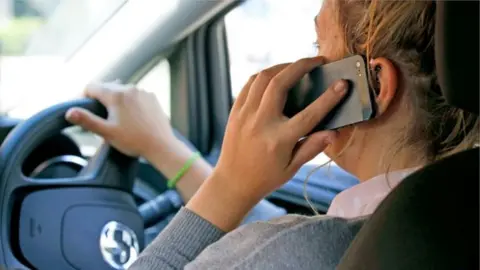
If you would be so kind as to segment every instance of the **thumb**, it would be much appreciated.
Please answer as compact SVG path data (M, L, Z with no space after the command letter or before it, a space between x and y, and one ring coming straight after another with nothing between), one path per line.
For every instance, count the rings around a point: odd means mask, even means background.
M81 126L81 127L97 134L105 138L109 136L110 132L110 128L106 120L98 116L87 110L80 108L70 108L65 115L65 119L73 124Z
M309 136L303 141L299 145L295 152L290 165L296 171L303 165L314 158L320 153L325 150L326 147L332 142L335 137L336 133L332 131L322 131L313 134Z

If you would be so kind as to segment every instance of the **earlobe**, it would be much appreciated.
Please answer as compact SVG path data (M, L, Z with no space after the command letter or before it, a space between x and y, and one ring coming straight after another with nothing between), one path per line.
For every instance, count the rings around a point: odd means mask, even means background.
M383 57L378 57L380 58L372 59L369 64L372 70L372 74L375 86L374 89L376 96L375 100L377 104L377 116L382 115L388 108L391 104L396 93L398 88L398 72L394 64L388 59Z

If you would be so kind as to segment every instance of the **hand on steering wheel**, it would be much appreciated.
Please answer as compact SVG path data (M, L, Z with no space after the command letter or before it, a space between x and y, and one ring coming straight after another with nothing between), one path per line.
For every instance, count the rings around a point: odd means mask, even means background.
M107 119L101 118L82 108L71 108L66 115L66 119L91 131L100 135L111 145L126 155L135 156L141 156L146 159L169 180L176 175L183 165L193 154L192 150L176 137L167 117L154 94L140 90L130 85L123 85L116 83L106 83L88 86L85 93L89 97L99 100L107 108L109 115ZM202 159L196 162L194 167L190 171L197 172L193 175L185 175L176 187L185 202L197 191L204 179L211 173L211 168L207 162Z
M132 156L141 156L149 160L154 156L159 156L159 151L167 153L172 147L177 147L180 142L176 139L168 118L161 107L155 95L151 93L140 90L131 85L123 85L115 83L105 83L103 84L89 85L85 92L86 96L100 101L107 109L109 113L108 118L104 119L82 108L73 108L68 111L66 115L67 120L101 136L110 144L123 153Z

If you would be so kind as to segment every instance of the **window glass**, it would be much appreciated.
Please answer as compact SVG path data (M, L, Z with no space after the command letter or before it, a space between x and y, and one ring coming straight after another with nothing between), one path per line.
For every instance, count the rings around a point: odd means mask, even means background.
M314 45L316 39L314 19L322 4L322 0L303 0L299 1L285 0L248 0L227 14L225 18L230 64L231 87L233 98L237 96L249 77L261 70L276 64L295 61L301 58L314 56L316 52ZM309 163L321 164L328 160L326 156L322 154Z
M8 115L15 118L24 119L41 110L54 104L80 96L85 85L93 81L98 81L111 72L111 68L143 41L159 25L169 23L168 18L178 5L179 1L175 0L163 1L135 0L136 1L119 0L0 0L0 115Z
M127 0L107 0L103 1L85 0L80 1L74 0L0 0L0 114L6 114L19 118L30 115L30 109L25 109L21 107L33 107L29 103L33 103L40 108L56 103L58 98L61 94L48 92L53 86L41 89L35 89L43 82L65 70L65 64L71 55L86 42L93 35L124 5ZM67 91L64 86L62 93ZM49 93L42 96L42 92Z
M225 18L229 52L232 89L232 95L236 97L249 76L263 69L276 64L294 61L304 57L315 56L314 43L316 39L314 21L314 17L318 12L322 4L322 0L304 0L300 1L282 0L249 0L231 11Z
M171 106L170 108L171 100L171 85L170 66L168 60L163 59L152 69L137 83L137 87L153 93L155 94L165 113L170 117L171 111Z

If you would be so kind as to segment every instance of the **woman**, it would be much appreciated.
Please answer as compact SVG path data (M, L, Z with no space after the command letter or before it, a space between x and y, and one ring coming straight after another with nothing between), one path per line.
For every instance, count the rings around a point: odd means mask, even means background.
M435 1L393 1L325 0L316 21L320 57L301 60L292 64L278 65L261 72L250 79L235 102L230 117L219 162L213 172L169 225L142 254L130 269L333 269L360 227L365 215L371 214L378 204L403 176L440 158L474 146L478 139L478 117L446 105L438 92L433 53L433 32L435 21ZM282 112L287 89L315 66L340 59L351 54L363 54L369 59L370 77L377 107L377 116L370 121L333 131L318 132L299 142L342 98L346 91L346 82L338 81L315 102L290 120L282 116ZM289 180L299 167L322 151L342 167L359 178L363 182L338 196L327 216L306 217L291 215L267 222L254 223L235 229L242 219L259 200ZM77 110L70 111L67 117L77 124L89 123L115 146L127 154L141 155L155 163L155 158L170 151L155 151L162 129L154 125L156 121L146 118L159 106L148 100L148 94L134 89L119 93L104 89L89 89L88 94L106 104L113 116L112 121L104 122ZM147 106L133 116L123 105L127 100ZM130 128L122 136L105 131L112 126L123 131ZM339 218L334 216L350 217L354 219ZM198 167L189 172L193 175Z

